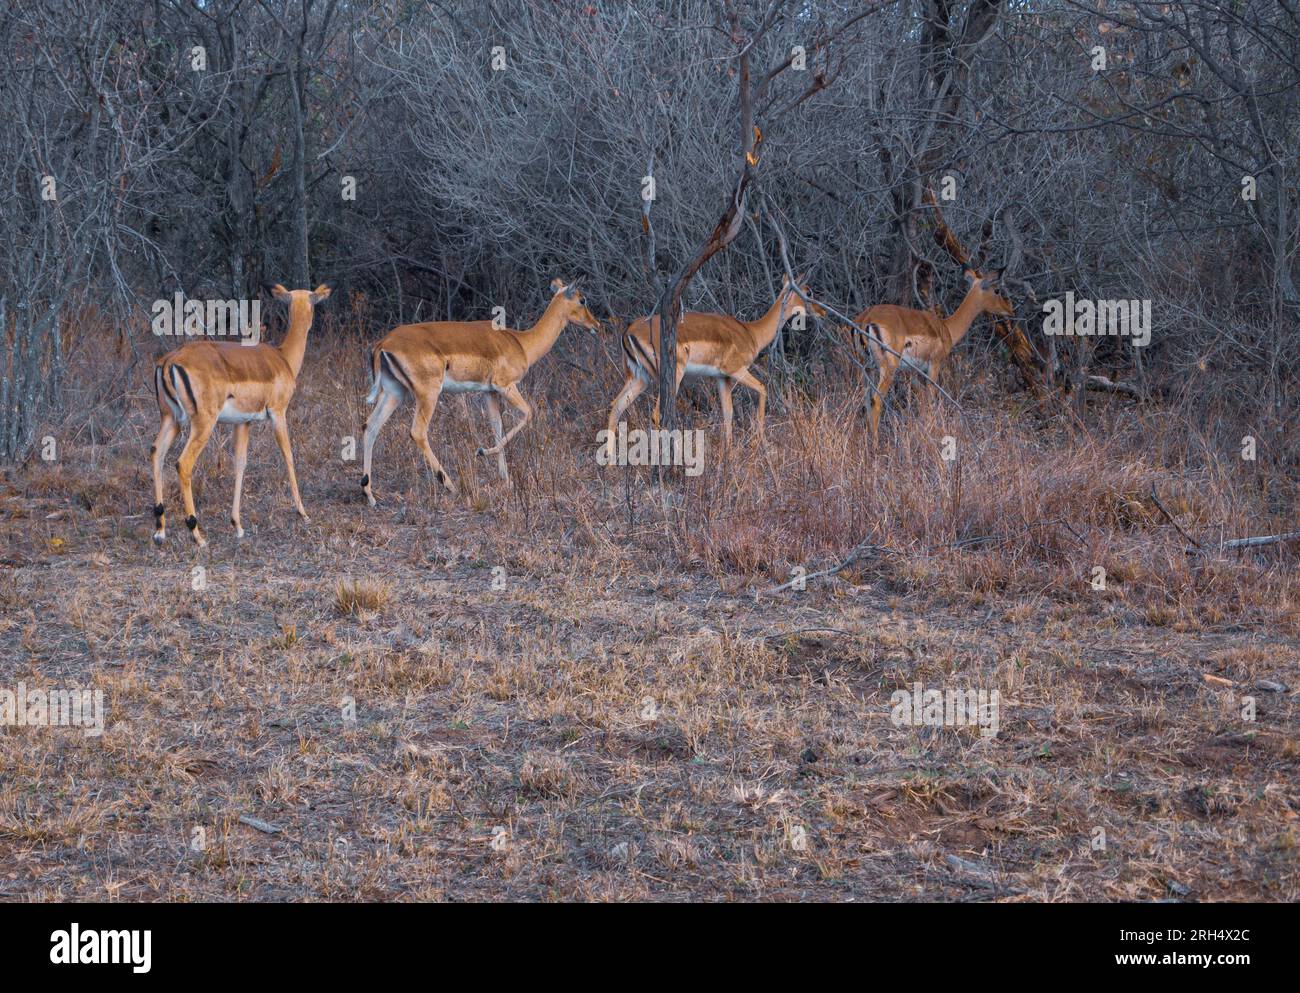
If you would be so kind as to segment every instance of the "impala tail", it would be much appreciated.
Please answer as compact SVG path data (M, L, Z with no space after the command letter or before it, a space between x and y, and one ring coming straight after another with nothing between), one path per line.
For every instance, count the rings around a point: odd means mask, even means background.
M415 384L407 367L395 352L385 349L382 343L372 350L372 386L366 402L372 404L376 402L383 391L402 397L408 394L412 396L416 395Z
M377 345L372 350L371 372L372 378L372 383L370 391L365 400L367 404L373 405L377 400L382 387L382 379L380 371L380 364L381 360L380 349Z
M870 354L872 343L880 343L882 339L882 329L877 323L869 322L859 327L855 325L850 325L846 328L852 348L860 357L864 364Z

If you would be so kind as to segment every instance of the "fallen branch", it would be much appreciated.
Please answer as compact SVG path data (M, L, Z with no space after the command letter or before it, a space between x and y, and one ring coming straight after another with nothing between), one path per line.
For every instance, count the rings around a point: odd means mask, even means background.
M1196 551L1208 552L1268 546L1294 540L1300 539L1300 530L1272 535L1257 536L1223 540L1217 545L1207 548L1198 543L1196 548L1185 549L1189 554Z
M1104 376L1089 374L1085 384L1087 388L1105 392L1116 393L1132 397L1139 400L1143 399L1143 394L1138 388L1130 384L1113 381Z
M261 832L269 834L278 834L283 832L283 828L247 814L239 816L239 823L243 824Z
M1231 549L1266 546L1300 538L1300 530L1270 535L1221 540L1216 549L1221 551ZM1180 526L1172 515L1160 500L1153 485L1150 494L1150 499L1161 513L1183 538L1194 545L1195 549L1187 549L1188 554L1194 551L1206 551L1205 547Z
M859 545L840 563L830 568L796 577L787 582L769 590L762 592L766 595L772 595L791 588L800 583L835 574L851 565L865 554L870 553L886 553L891 551L883 546L865 545Z
M1292 540L1300 539L1300 531L1280 533L1281 534L1232 539L1223 541L1220 547L1226 549L1266 546Z

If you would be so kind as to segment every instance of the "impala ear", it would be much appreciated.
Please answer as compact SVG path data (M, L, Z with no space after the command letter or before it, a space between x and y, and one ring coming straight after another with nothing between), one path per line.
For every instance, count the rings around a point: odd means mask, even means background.
M550 285L553 293L558 293L566 288L563 280L557 277L552 280Z
M273 297L277 299L287 301L292 297L290 293L282 284L275 284L270 287L270 291Z
M311 293L311 303L315 305L329 298L332 292L330 287L325 284L321 284Z
M979 277L977 273L973 270L968 269L963 273L968 284L973 285Z

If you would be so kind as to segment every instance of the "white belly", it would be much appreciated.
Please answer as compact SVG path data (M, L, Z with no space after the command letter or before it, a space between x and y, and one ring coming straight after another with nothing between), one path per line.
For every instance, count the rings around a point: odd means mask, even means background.
M224 424L241 424L266 420L268 415L266 409L256 412L249 413L238 409L233 400L227 400L219 413L217 421Z
M458 381L449 375L444 375L442 390L446 392L453 393L486 392L490 392L494 389L491 385L473 381Z
M685 369L685 376L694 377L712 377L717 378L726 375L717 368L710 365L694 364L687 362Z

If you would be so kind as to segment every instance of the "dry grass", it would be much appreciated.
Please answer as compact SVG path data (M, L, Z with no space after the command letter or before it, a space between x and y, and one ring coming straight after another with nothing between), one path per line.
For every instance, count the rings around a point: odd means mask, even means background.
M390 584L361 579L363 580L341 581L335 586L335 608L338 614L362 617L368 614L376 614L383 610L391 595L392 590Z
M56 426L62 460L14 472L0 493L0 685L102 688L109 728L98 740L71 729L0 728L0 897L8 899L498 899L1297 900L1299 606L1294 549L1194 556L1152 503L1151 492L1200 540L1285 529L1295 495L1295 453L1250 464L1235 458L1236 424L1214 429L1176 411L1098 400L1086 430L1059 416L1045 422L972 368L958 368L966 418L913 401L887 415L887 443L870 452L849 390L787 400L772 411L766 445L749 436L750 405L739 407L740 444L666 495L643 469L598 469L594 441L617 383L611 350L573 335L524 382L540 416L511 446L512 488L472 453L489 432L478 400L443 399L431 442L463 493L450 501L427 479L399 412L380 441L373 511L359 493L360 465L340 460L344 437L360 437L365 383L356 340L313 341L290 417L309 524L296 520L270 435L255 431L244 498L245 540L222 528L232 488L229 442L221 432L198 466L195 492L212 547L201 555L178 533L160 550L150 544L148 450L157 422L143 374L132 374L130 392ZM890 694L914 685L997 689L1003 698L1000 733L894 726ZM846 569L769 596L796 569L827 570L858 546L872 548ZM269 835L239 821L244 814L284 829ZM710 397L688 418L713 426ZM942 436L955 437L959 460L942 459ZM954 869L951 854L982 870Z

